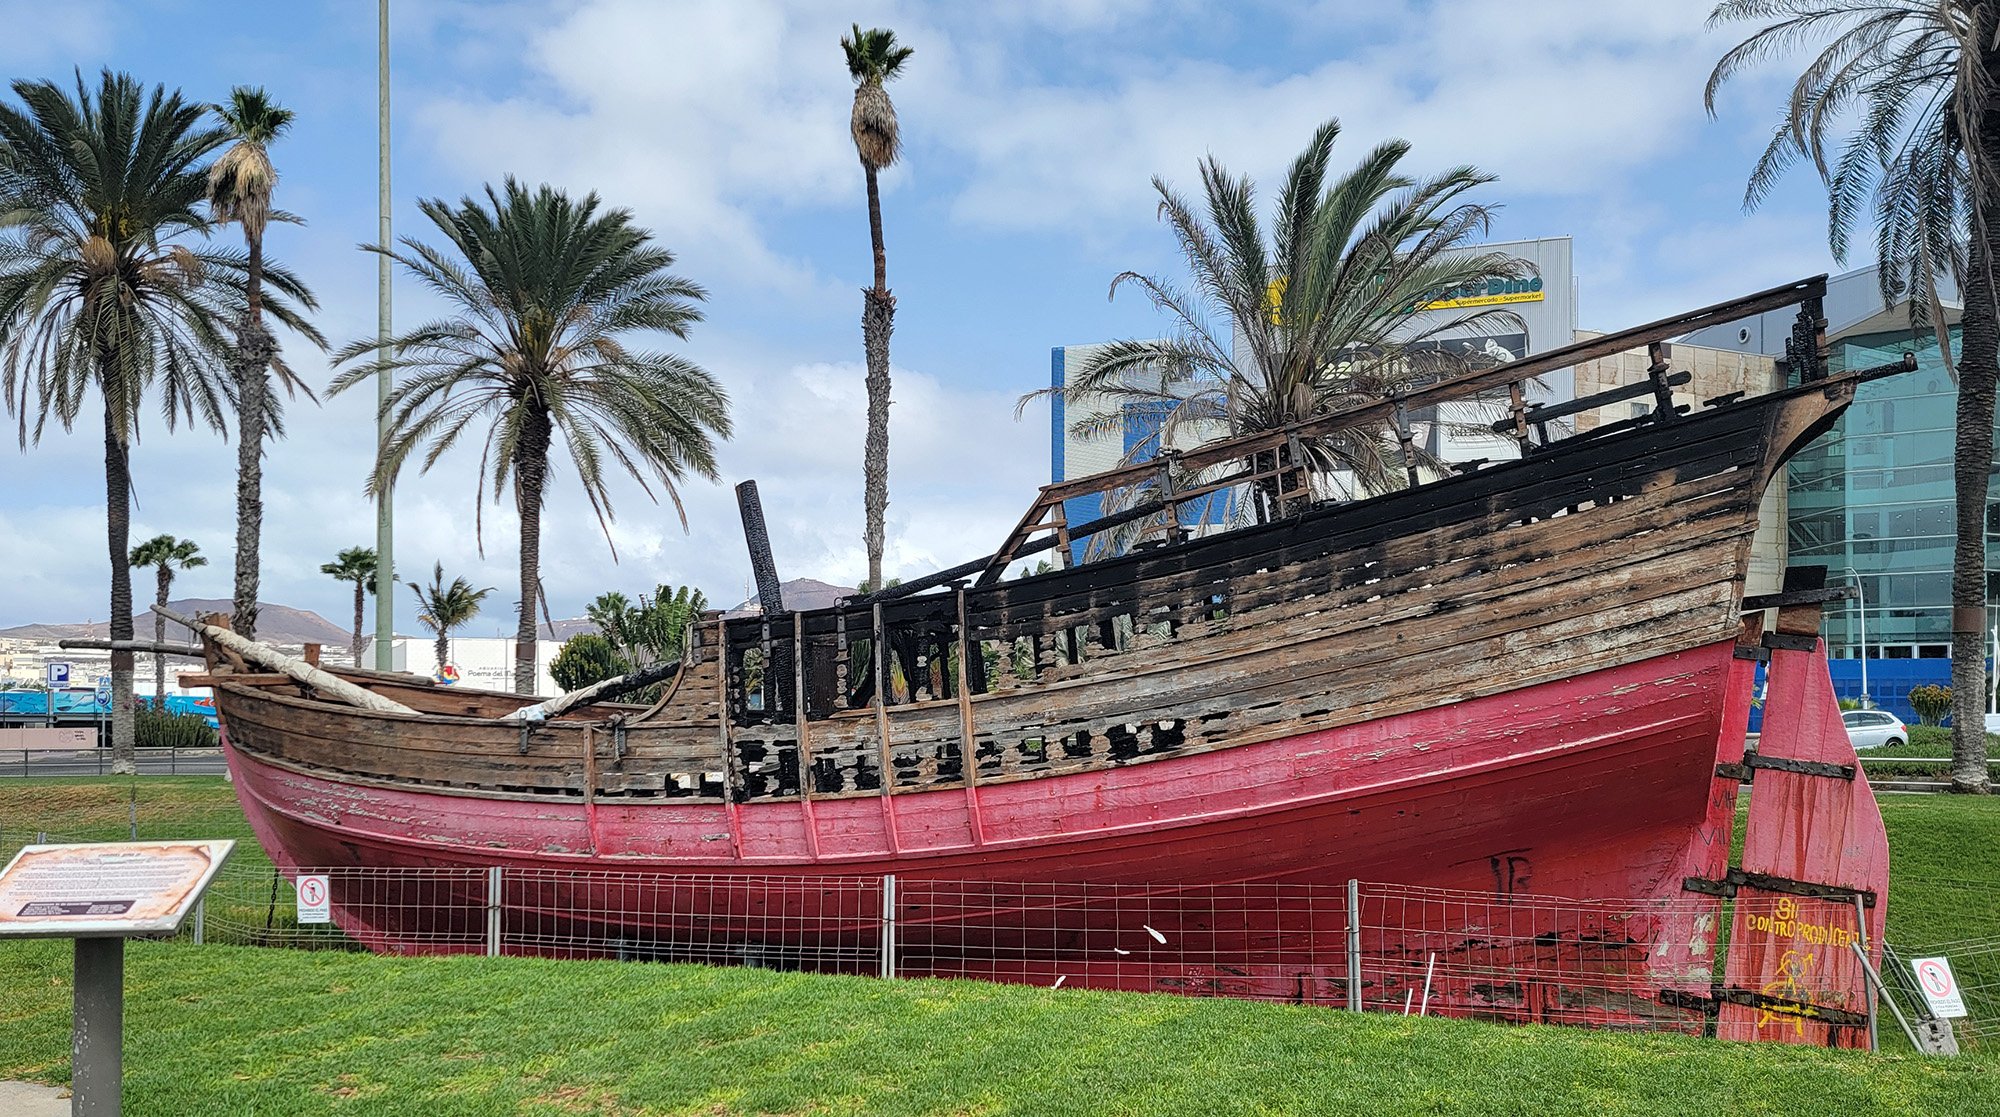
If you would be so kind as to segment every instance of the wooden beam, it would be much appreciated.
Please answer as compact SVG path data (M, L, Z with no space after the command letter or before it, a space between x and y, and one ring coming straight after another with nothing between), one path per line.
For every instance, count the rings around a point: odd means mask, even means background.
M968 639L966 593L962 587L956 594L958 645L956 680L957 702L960 720L962 774L964 778L970 831L974 845L984 845L983 822L978 792L978 779L975 730L973 722L973 710L967 686L969 655L979 653L978 647Z
M58 640L58 647L67 650L90 650L127 651L201 659L205 658L205 652L197 646L140 640L118 641L78 638Z
M255 664L284 674L324 695L373 712L415 715L417 711L275 650L214 625L191 620L163 606L153 605L152 611L196 632L219 647Z
M871 652L873 659L873 706L878 738L879 760L881 776L880 791L886 833L891 854L900 854L900 845L893 797L894 771L890 737L890 725L886 712L886 696L889 681L886 673L885 630L882 605L878 602L871 606Z
M1308 437L1387 419L1399 400L1406 407L1419 408L1484 392L1588 361L1635 349L1712 324L1734 321L1824 295L1826 275L1819 275L1497 366L1442 380L1435 384L1301 422L1284 429L1228 439L1182 452L1181 462L1191 469L1199 469L1281 443L1287 433ZM1137 464L1043 487L1037 506L1136 482L1151 470L1150 462Z

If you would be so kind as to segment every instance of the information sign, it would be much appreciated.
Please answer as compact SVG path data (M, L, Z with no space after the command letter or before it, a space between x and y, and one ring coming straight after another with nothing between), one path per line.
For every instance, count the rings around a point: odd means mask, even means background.
M1919 987L1935 1016L1943 1019L1967 1017L1968 1013L1947 959L1943 957L1931 957L1912 960L1911 965Z
M23 848L0 873L0 937L100 937L169 936L175 933L234 846L231 840L187 842L140 842L81 845L33 845Z
M67 688L71 683L72 665L66 662L50 662L45 665L46 687L53 689L60 689Z
M98 707L108 709L112 700L112 685L111 676L98 676L95 687L94 702Z
M297 921L301 924L321 924L331 922L329 877L325 874L301 874L296 879Z

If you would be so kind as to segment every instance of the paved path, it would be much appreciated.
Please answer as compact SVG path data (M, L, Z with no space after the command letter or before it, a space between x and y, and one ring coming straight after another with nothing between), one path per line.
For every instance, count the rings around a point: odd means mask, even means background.
M69 1117L72 1111L68 1090L36 1084L14 1081L0 1081L0 1113L13 1117Z

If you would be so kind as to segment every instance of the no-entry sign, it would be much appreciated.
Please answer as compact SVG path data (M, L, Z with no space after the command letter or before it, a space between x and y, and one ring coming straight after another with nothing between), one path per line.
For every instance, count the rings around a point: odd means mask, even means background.
M1941 1018L1961 1018L1969 1015L1947 959L1943 957L1917 958L1910 964L1919 987L1935 1016Z
M297 921L302 924L331 922L329 878L327 874L301 874L296 879L297 909Z

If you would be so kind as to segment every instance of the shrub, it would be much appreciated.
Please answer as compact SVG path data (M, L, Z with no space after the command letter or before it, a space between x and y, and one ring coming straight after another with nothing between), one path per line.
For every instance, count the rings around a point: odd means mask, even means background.
M135 746L139 748L163 748L202 749L219 747L219 734L203 717L193 714L176 714L157 709L150 705L140 704L135 711Z
M631 663L617 652L611 642L601 635L586 633L567 639L550 664L550 673L554 681L566 691L573 691L632 671Z
M1910 691L1908 696L1923 725L1940 726L1951 711L1952 693L1950 687L1935 685L1920 685Z
M1859 710L1863 708L1861 701L1855 698L1839 698L1837 701L1838 708L1843 712L1848 711Z

